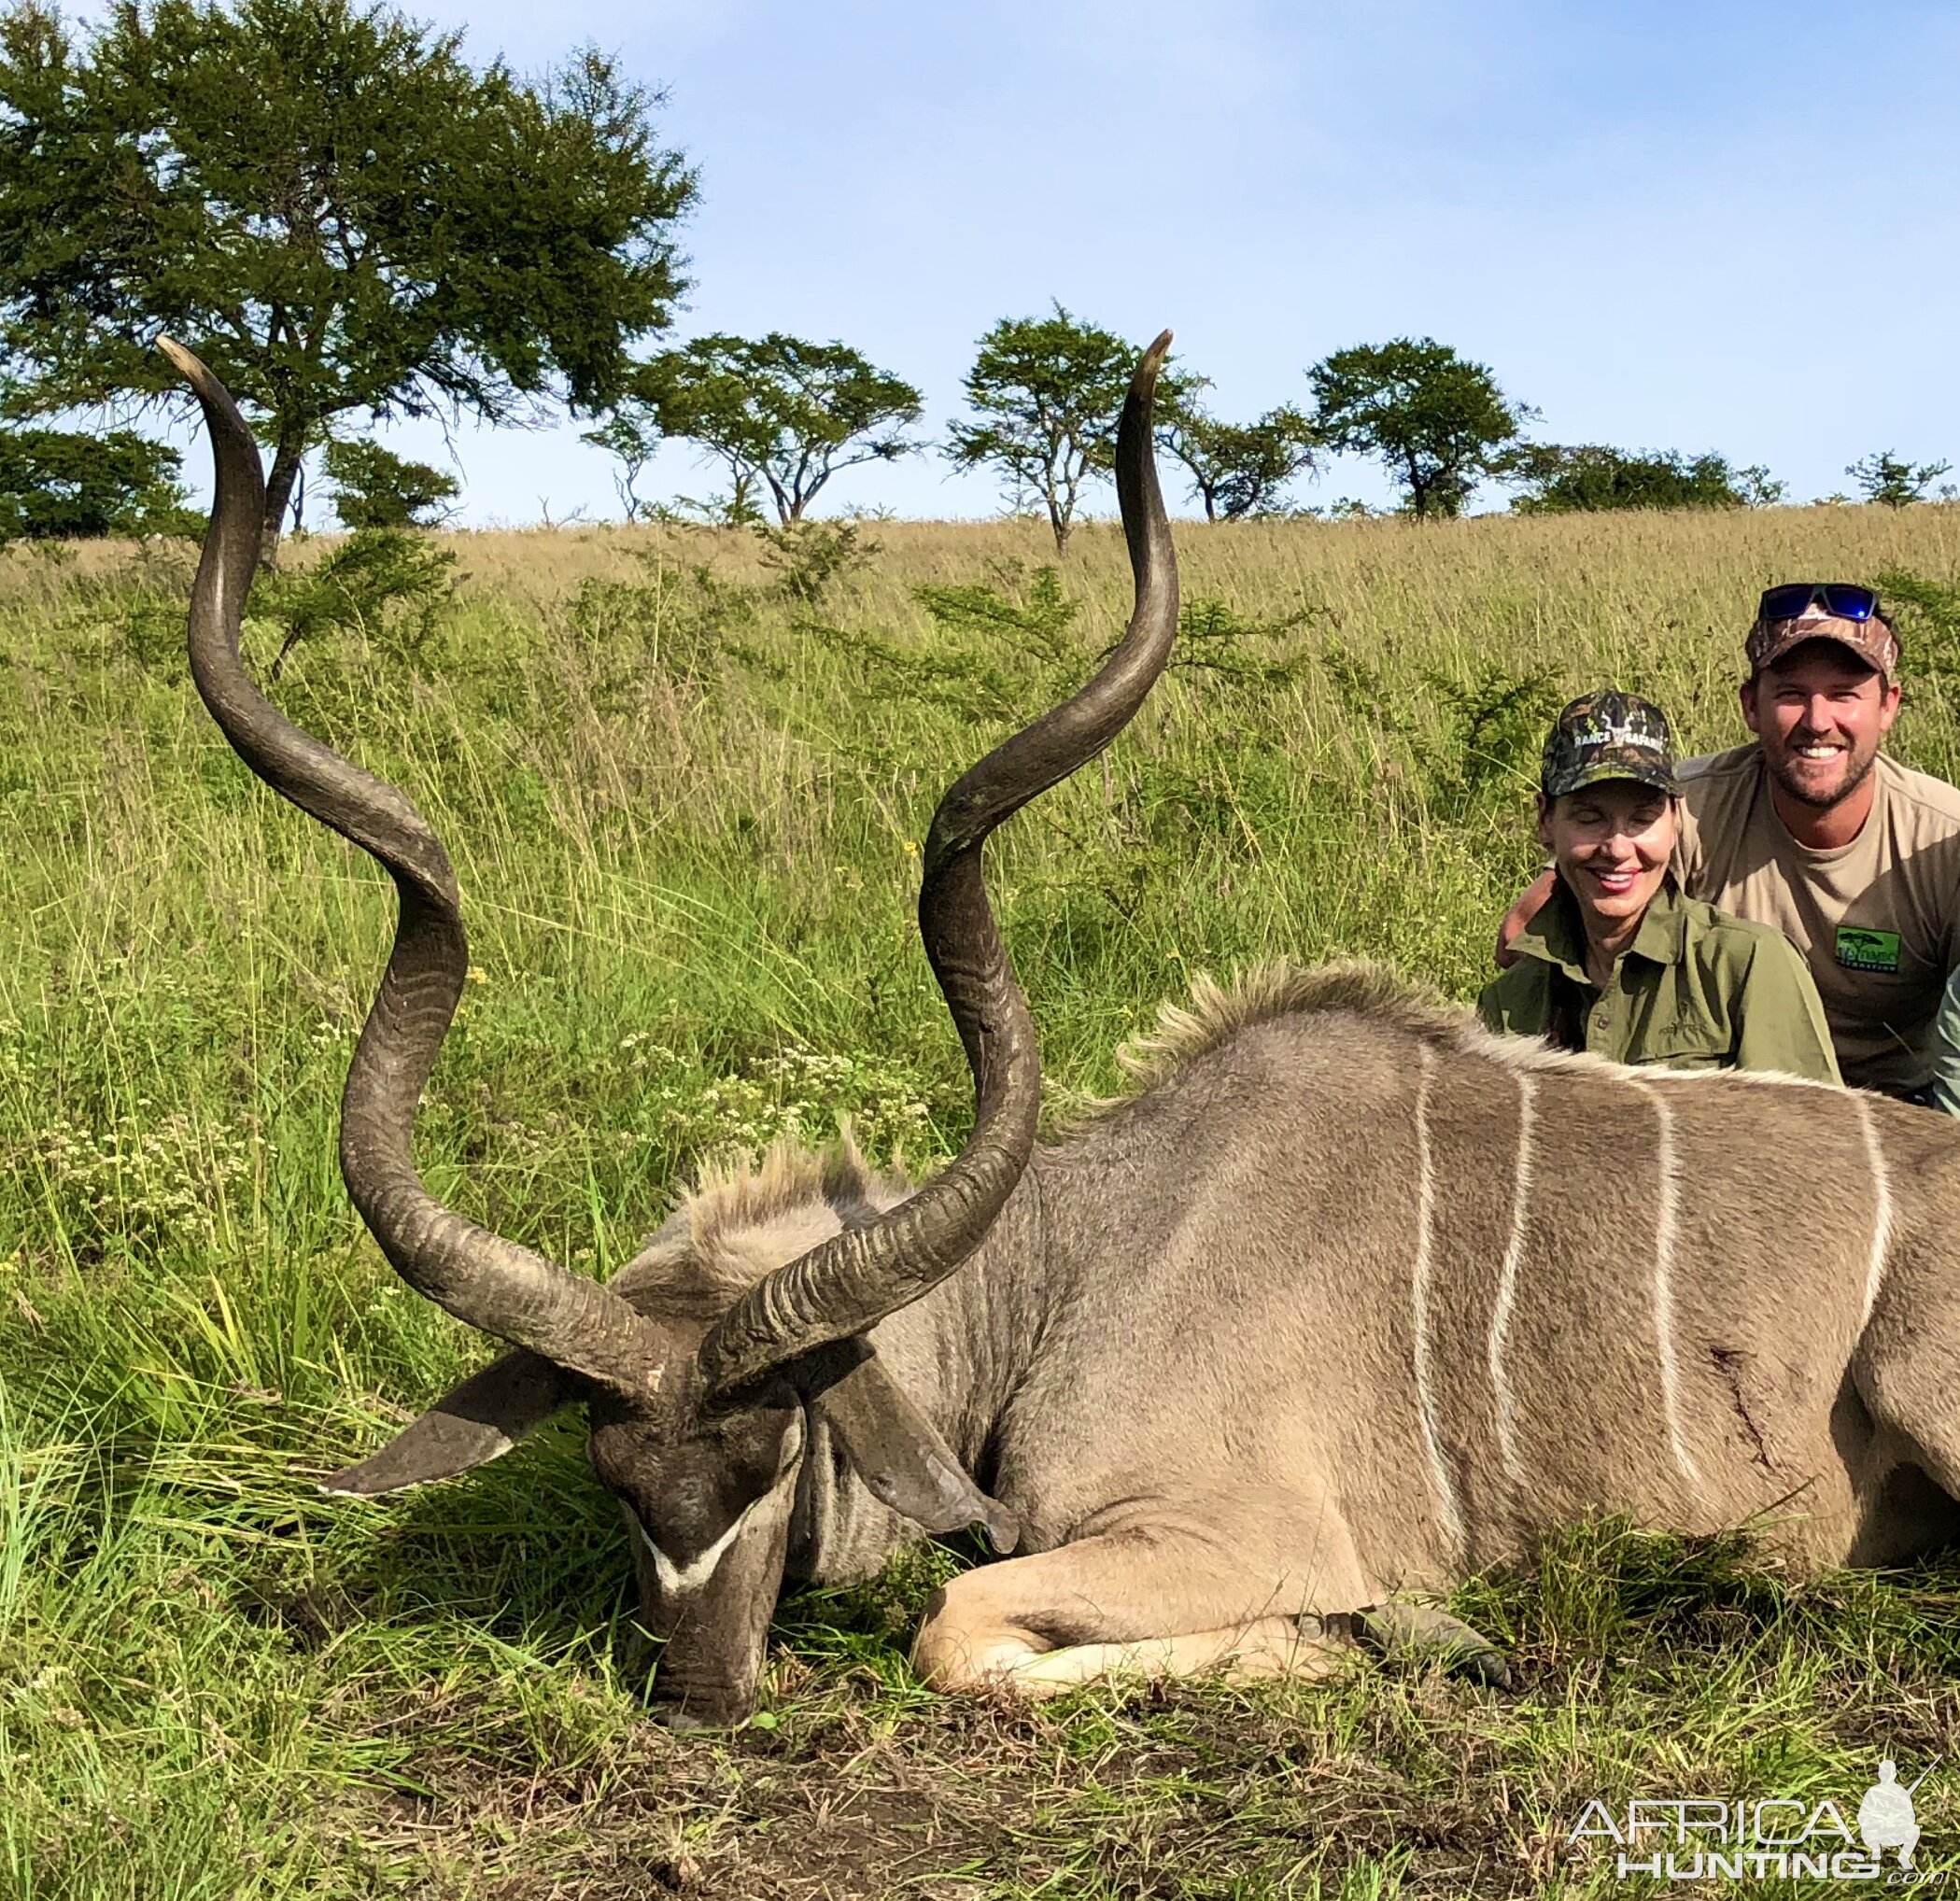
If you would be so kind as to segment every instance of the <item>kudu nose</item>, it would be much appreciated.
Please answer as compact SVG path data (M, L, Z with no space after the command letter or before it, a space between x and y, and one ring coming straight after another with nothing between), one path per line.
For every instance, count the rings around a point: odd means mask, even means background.
M656 1687L646 1711L649 1720L680 1734L739 1728L754 1712L754 1697L731 1694L691 1691L669 1697Z

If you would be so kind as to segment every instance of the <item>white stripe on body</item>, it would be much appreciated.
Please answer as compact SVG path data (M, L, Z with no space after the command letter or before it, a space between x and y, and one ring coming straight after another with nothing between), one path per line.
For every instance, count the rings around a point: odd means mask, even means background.
M1881 1149L1869 1101L1863 1093L1852 1096L1857 1109L1871 1172L1874 1195L1873 1239L1868 1267L1858 1331L1861 1335L1873 1312L1881 1288L1892 1235L1894 1213L1888 1169Z
M1501 1268L1488 1336L1488 1359L1494 1398L1496 1428L1504 1472L1512 1483L1521 1483L1525 1475L1516 1447L1514 1401L1505 1368L1507 1339L1527 1233L1532 1167L1535 1079L1529 1071L1518 1071L1519 1126L1510 1233Z
M1453 1544L1461 1544L1463 1531L1455 1489L1440 1442L1430 1366L1429 1307L1434 1208L1434 1174L1428 1122L1428 1105L1433 1064L1432 1051L1426 1042L1418 1044L1418 1073L1416 1104L1416 1128L1417 1157L1417 1231L1412 1278L1413 1368L1424 1446L1445 1534Z
M1674 1461L1690 1485L1699 1489L1702 1479L1686 1445L1682 1429L1679 1401L1679 1375L1675 1351L1672 1281L1678 1217L1679 1180L1676 1163L1672 1110L1663 1091L1643 1079L1628 1079L1653 1103L1657 1115L1659 1187L1652 1301L1664 1419Z

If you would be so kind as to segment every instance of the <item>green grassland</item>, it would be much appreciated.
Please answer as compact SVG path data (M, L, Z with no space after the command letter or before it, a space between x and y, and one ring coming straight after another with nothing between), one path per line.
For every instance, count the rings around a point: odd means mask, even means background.
M1909 1779L1953 1743L1960 1697L1960 1566L1796 1582L1739 1540L1686 1546L1598 1524L1460 1593L1458 1608L1514 1651L1519 1687L1504 1697L1363 1658L1318 1686L1092 1690L1036 1712L929 1695L903 1663L910 1619L958 1554L925 1546L871 1585L786 1604L756 1725L734 1737L675 1739L646 1723L613 1656L628 1601L625 1544L570 1423L472 1480L372 1506L322 1499L313 1480L369 1448L486 1351L397 1285L347 1207L333 1161L337 1088L391 930L391 890L372 864L258 786L195 701L180 649L190 550L92 548L0 555L0 1894L24 1897L845 1895L1642 1894L1565 1838L1591 1795L1859 1795L1888 1747ZM1081 676L1121 627L1128 578L1113 527L1083 528L1056 576L1032 527L872 524L868 561L803 587L751 537L681 528L458 537L455 598L307 636L274 688L290 716L407 790L450 844L465 896L474 979L427 1099L418 1148L436 1191L502 1232L601 1275L634 1251L675 1184L714 1154L854 1122L874 1156L942 1157L963 1131L967 1084L910 921L920 838L938 790L981 749ZM1115 1049L1197 970L1359 952L1461 998L1481 983L1496 914L1533 865L1529 794L1545 717L1572 692L1611 681L1658 698L1691 751L1736 743L1739 637L1768 579L1960 574L1960 508L1181 528L1187 629L1176 669L1108 757L1017 819L992 849L993 887L1040 1027L1053 1112L1111 1089ZM1948 776L1960 762L1947 649L1920 629L1895 749ZM1959 1764L1922 1788L1925 1864L1960 1869ZM264 677L281 629L251 622L247 653ZM1789 1231L1835 1218L1826 1183Z

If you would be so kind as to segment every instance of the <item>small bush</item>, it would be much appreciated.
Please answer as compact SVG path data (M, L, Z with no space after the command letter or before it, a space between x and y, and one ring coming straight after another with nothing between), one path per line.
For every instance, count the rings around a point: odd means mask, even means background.
M1900 568L1881 571L1875 581L1898 626L1905 664L1939 682L1950 679L1960 670L1960 585L1942 584Z
M864 534L862 522L855 519L799 521L779 527L757 524L756 532L764 545L762 563L780 576L779 586L791 600L803 607L817 604L840 580L866 569L882 547Z
M925 652L907 648L869 631L815 625L809 631L855 663L864 690L877 697L900 698L920 706L938 706L972 716L1004 720L1062 697L1088 676L1092 659L1072 630L1080 604L1065 597L1055 567L1043 565L1014 596L984 584L924 584L911 591L932 620L939 639Z
M349 529L393 529L437 526L454 511L449 506L460 493L458 480L435 467L400 458L371 439L359 439L329 444L323 458L338 517Z
M182 458L177 450L122 429L101 437L50 429L0 430L0 541L200 533L204 518L187 506L188 495L177 476Z
M276 623L283 630L283 641L270 671L275 680L291 652L303 641L330 631L356 631L394 656L417 665L436 618L453 594L456 554L401 528L362 528L313 569L261 577L255 586L247 609L253 617Z
M1514 676L1499 660L1478 660L1467 683L1432 670L1423 675L1444 711L1448 736L1445 745L1431 749L1426 763L1432 790L1446 804L1475 797L1497 786L1536 782L1538 759L1548 725L1563 702L1553 672L1543 666Z
M567 615L577 644L594 669L589 686L596 705L613 711L632 696L653 672L676 687L701 695L718 677L725 659L745 657L740 637L754 628L759 614L754 591L717 576L707 565L673 568L658 554L642 552L639 557L649 577L640 584L587 577L570 604Z
M1198 597L1185 603L1180 613L1178 641L1170 664L1175 669L1237 685L1274 686L1290 683L1303 673L1309 662L1304 655L1285 658L1262 658L1248 652L1248 643L1276 641L1297 629L1307 617L1303 608L1267 621L1248 618L1220 598Z

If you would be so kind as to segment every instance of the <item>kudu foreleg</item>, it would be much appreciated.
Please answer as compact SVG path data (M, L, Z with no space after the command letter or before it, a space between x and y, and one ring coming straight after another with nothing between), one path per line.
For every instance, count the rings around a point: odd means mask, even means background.
M1233 1683L1280 1676L1309 1678L1325 1674L1351 1645L1344 1639L1318 1633L1317 1620L1276 1616L1215 1630L1136 1641L1077 1644L1026 1656L1005 1671L949 1687L972 1688L992 1683L1031 1700L1040 1700L1100 1679L1158 1680L1219 1673Z
M1130 1528L963 1573L935 1596L914 1646L913 1664L936 1686L952 1692L996 1688L1032 1698L1048 1697L1101 1676L1178 1677L1222 1669L1231 1679L1323 1674L1347 1644L1324 1632L1313 1606L1337 1580L1298 1578L1276 1584L1272 1570L1251 1574L1229 1562L1222 1551L1191 1536ZM1349 1602L1360 1587L1346 1586Z

